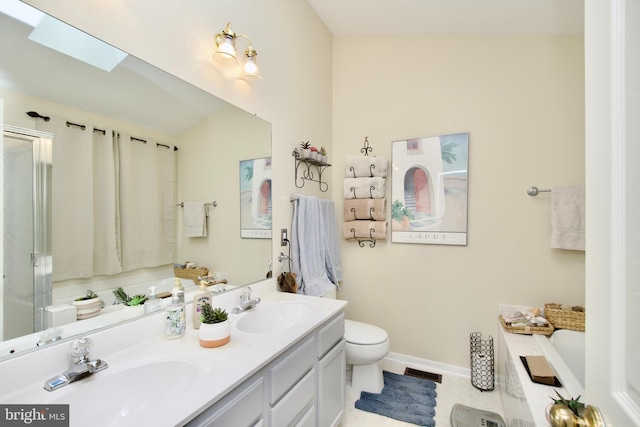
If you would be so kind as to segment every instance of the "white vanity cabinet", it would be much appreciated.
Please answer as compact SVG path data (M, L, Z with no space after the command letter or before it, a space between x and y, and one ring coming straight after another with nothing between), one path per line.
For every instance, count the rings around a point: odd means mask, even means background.
M342 419L344 411L345 387L344 319L343 312L335 316L293 344L284 352L221 399L189 422L188 426L237 427L324 427L337 426Z

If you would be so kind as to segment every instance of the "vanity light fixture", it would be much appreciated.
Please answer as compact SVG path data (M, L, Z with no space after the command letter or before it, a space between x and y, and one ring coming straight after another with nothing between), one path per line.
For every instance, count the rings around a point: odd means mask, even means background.
M231 24L229 22L221 33L216 34L214 39L216 44L216 50L212 56L215 60L225 66L232 67L236 67L241 63L238 59L235 44L236 39L243 38L247 40L248 46L244 53L244 57L240 74L240 78L249 80L262 78L257 65L257 52L253 47L250 39L246 35L235 33L231 28Z

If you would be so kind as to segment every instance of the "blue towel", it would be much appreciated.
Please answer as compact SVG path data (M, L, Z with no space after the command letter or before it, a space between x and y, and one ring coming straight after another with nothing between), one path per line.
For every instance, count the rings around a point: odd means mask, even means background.
M342 276L339 245L335 217L335 206L333 201L315 197L299 195L295 207L292 225L291 245L293 262L293 271L297 274L298 293L313 296L321 296L338 287Z

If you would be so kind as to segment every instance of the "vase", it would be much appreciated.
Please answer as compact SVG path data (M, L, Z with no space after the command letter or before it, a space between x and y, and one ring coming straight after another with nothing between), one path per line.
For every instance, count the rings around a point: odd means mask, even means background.
M301 149L300 152L300 158L302 159L306 158L310 158L311 152L311 150L309 149Z
M144 314L144 305L140 304L142 305L132 306L124 306L123 309L123 320L127 320L140 316Z
M199 342L202 347L209 348L213 348L222 346L226 344L230 341L230 323L228 319L227 321L211 324L201 323L200 327L198 330Z
M326 155L321 155L321 159L320 160L321 162L326 164L327 162L328 164L328 156Z
M97 316L102 308L104 304L100 297L93 298L84 300L74 301L70 304L76 307L76 316L77 320L81 320L86 319Z

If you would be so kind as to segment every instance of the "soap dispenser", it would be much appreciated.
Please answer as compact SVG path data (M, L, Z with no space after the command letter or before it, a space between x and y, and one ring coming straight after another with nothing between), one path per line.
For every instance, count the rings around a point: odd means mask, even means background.
M180 278L175 278L174 285L172 292L176 291L178 295L178 298L182 304L185 302L184 292L184 288L183 286Z
M200 281L199 290L195 294L193 298L193 325L194 329L199 329L201 323L200 319L202 307L205 303L211 304L212 300L212 294L207 288L207 282L203 280Z
M186 329L186 316L184 303L180 302L179 291L178 289L174 288L172 292L172 298L171 305L166 309L165 330L165 337L168 339L176 339L184 336Z
M149 299L145 302L144 306L145 310L145 313L151 313L160 310L162 307L162 300L158 299L157 292L157 287L153 286L149 287L150 292Z

